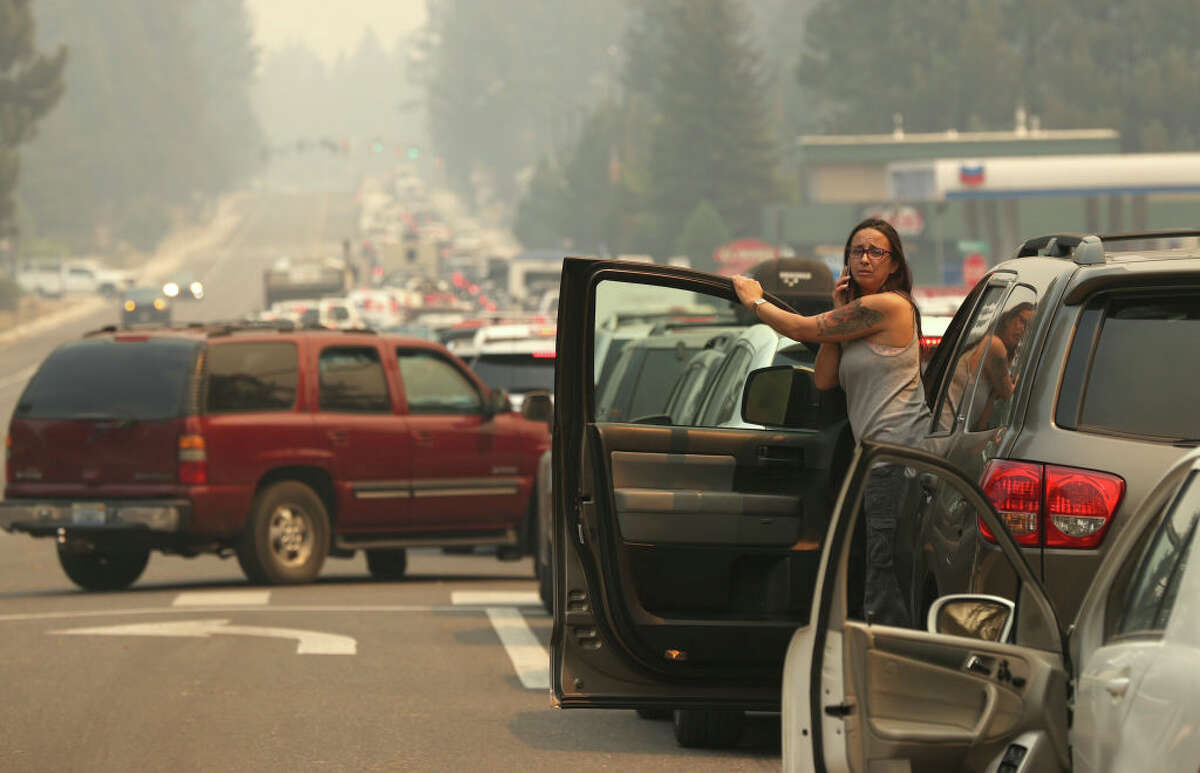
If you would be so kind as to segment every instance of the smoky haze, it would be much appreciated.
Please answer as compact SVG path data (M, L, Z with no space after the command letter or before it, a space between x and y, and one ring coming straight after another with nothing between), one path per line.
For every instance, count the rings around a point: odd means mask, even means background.
M456 190L470 206L495 213L528 244L664 256L691 244L761 231L761 210L772 202L802 202L806 194L794 148L799 134L1011 130L1018 113L1042 129L1114 129L1123 151L1188 151L1200 144L1200 61L1193 34L1200 24L1195 0L1087 3L1082 0L1016 0L1005 5L915 0L878 5L867 0L590 0L548 4L539 0L430 0L377 6L382 23L371 23L370 3L352 4L362 21L339 25L335 42L331 22L308 4L242 0L166 3L149 0L39 0L32 4L38 51L69 50L60 100L22 140L14 222L27 244L47 243L75 250L149 249L181 219L198 215L221 193L259 182L348 190L362 172L406 164L432 183Z

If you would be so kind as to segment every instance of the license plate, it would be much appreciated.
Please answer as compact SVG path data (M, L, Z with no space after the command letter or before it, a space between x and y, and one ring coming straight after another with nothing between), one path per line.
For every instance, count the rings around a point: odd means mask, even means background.
M106 506L102 503L72 503L72 523L82 525L103 525L106 521Z

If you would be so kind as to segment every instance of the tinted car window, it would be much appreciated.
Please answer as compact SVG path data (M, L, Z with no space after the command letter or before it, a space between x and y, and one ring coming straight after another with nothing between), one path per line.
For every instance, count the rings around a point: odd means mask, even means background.
M740 348L729 354L725 365L714 382L714 391L709 397L702 410L702 414L698 424L704 426L717 426L734 418L740 406L740 400L752 354L748 349Z
M16 407L15 416L22 418L121 418L148 420L178 417L184 413L185 399L200 346L194 341L179 339L155 339L132 341L96 339L71 343L57 349L45 360L24 391Z
M1021 285L1014 288L1007 299L992 331L975 352L973 356L980 360L978 374L974 382L968 413L967 431L980 431L1008 425L1014 391L1028 356L1027 338L1031 330L1030 323L1036 310L1036 292L1027 286Z
M387 391L386 382L378 351L374 348L358 347L332 347L322 350L319 361L320 405L321 411L359 413L386 413L391 411L391 404Z
M554 390L555 359L549 356L539 357L527 354L496 354L480 355L471 362L472 369L481 380L490 387L516 392L525 392L535 390Z
M988 287L965 330L949 370L944 389L934 414L935 418L934 425L935 431L947 432L953 429L956 417L966 416L965 397L969 397L973 386L979 374L993 322L1000 310L1002 300L1007 288L1003 285Z
M1170 616L1194 537L1197 519L1200 514L1200 485L1194 472L1183 488L1140 559L1118 629L1118 634L1134 634L1161 631L1165 628Z
M1193 404L1200 375L1200 294L1117 299L1110 304L1105 315L1088 373L1080 413L1080 427L1142 436L1200 438L1200 412L1179 409ZM1130 399L1130 395L1152 395L1152 399ZM1147 357L1146 351L1164 352L1164 356Z
M401 350L397 352L400 372L410 413L423 414L460 414L479 413L482 409L482 399L474 384L455 365L433 352L425 350Z
M298 380L298 362L297 347L292 342L240 342L210 346L207 357L206 412L214 413L290 410L295 402Z

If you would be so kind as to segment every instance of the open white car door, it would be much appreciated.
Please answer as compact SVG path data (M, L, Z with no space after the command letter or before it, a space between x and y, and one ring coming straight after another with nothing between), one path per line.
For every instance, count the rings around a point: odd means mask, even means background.
M866 444L859 449L845 483L824 545L811 626L798 630L787 655L783 696L785 770L917 771L995 771L1011 773L1068 769L1070 762L1067 738L1069 675L1062 632L1048 599L982 492L938 457L894 446ZM906 565L918 562L922 552L920 522L934 493L959 498L956 507L972 509L981 527L997 538L976 540L974 551L999 551L1008 561L990 561L987 576L974 575L968 588L938 588L938 600L927 609L906 609Z

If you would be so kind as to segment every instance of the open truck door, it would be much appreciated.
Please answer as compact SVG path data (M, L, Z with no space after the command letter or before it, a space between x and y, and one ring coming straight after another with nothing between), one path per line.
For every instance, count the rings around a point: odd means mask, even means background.
M593 362L596 333L622 306L664 304L695 320L702 316L737 325L738 305L729 279L678 267L569 257L563 264L559 306L553 449L553 628L551 666L552 699L559 707L676 710L676 736L688 745L713 746L733 742L744 710L778 711L783 659L794 630L808 622L820 551L833 501L851 450L843 405L812 388L811 372L793 368L761 381L781 405L750 405L750 413L762 421L758 428L724 428L675 424L663 414L638 420L597 420L597 369ZM648 360L639 375L644 387L669 391L680 370L668 348L661 367Z

